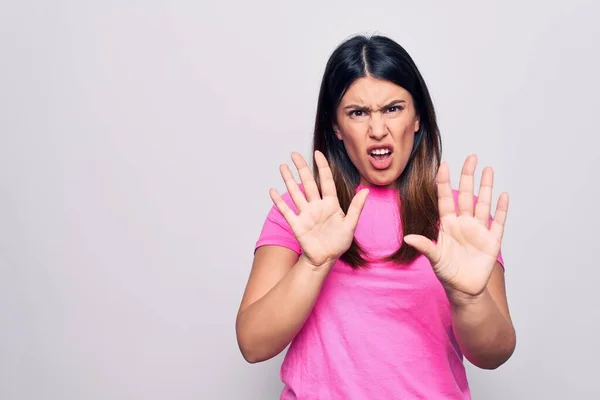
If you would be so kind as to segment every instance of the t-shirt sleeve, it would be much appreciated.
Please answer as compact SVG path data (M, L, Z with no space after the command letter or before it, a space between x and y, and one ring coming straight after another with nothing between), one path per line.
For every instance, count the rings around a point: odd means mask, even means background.
M504 261L501 249L498 254L497 260L504 270L505 266ZM456 210L458 213L458 190L453 190L454 200L455 202ZM478 197L477 195L474 195L474 205L476 205ZM489 220L489 224L491 224L493 220L493 216L490 216Z
M276 245L288 248L301 255L301 247L296 238L290 226L277 207L273 204L267 215L258 239L255 245L255 250L264 245ZM287 193L282 194L282 198L291 209L297 213L296 208L289 194Z

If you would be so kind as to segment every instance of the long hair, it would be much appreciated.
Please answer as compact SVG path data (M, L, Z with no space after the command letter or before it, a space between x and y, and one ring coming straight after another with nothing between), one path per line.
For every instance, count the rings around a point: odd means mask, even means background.
M420 119L419 129L416 134L411 156L404 170L395 183L398 191L402 235L419 234L434 240L438 233L438 211L436 177L441 158L441 140L432 99L421 75L410 55L396 42L384 36L367 36L359 35L348 39L337 47L328 60L322 80L318 99L313 140L313 151L318 150L324 154L330 165L342 211L346 213L360 181L360 174L349 157L342 142L336 137L333 127L336 122L336 111L345 92L356 79L369 76L391 82L402 87L410 93L414 101L416 112ZM364 251L354 238L350 248L339 258L356 269L368 264ZM384 259L402 264L414 260L419 254L414 248L401 241L401 247ZM313 160L313 173L320 188L318 169Z

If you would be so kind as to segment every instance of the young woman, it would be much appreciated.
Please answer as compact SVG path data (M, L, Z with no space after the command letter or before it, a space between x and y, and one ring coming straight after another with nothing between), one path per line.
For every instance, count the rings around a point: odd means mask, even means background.
M356 36L342 43L332 54L325 69L319 96L313 142L314 156L313 172L298 152L291 155L301 181L298 185L288 165L279 168L288 192L282 195L271 189L272 206L256 245L255 258L236 322L237 342L246 361L253 363L270 359L290 345L280 371L285 385L281 399L470 399L470 394L462 355L479 368L494 369L506 362L514 351L516 339L506 299L501 245L509 198L503 192L491 217L493 169L484 168L477 197L474 192L475 155L466 158L457 190L451 189L448 166L440 162L441 144L434 108L424 81L409 54L393 40L380 36Z

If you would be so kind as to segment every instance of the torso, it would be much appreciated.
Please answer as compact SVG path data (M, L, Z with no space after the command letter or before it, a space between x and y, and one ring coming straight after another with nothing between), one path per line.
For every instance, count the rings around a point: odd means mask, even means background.
M421 256L408 265L377 262L364 269L354 270L340 260L335 264L326 280L311 314L303 327L290 346L282 366L282 378L286 386L281 399L420 399L469 399L470 395L461 353L453 334L448 300L427 259ZM362 247L373 256L380 257L390 254L399 247L401 235L396 195L392 189L377 189L371 191L360 218L355 237Z

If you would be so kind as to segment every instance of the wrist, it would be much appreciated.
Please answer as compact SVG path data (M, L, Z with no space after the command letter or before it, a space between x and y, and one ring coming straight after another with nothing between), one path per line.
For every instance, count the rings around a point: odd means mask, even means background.
M322 262L315 262L311 260L303 253L302 253L299 260L301 261L303 265L315 272L323 272L323 271L327 273L333 266L337 260L335 259L328 259Z
M461 309L482 303L487 295L489 294L486 287L481 293L475 295L466 293L450 288L445 288L446 295L452 307L456 309Z

